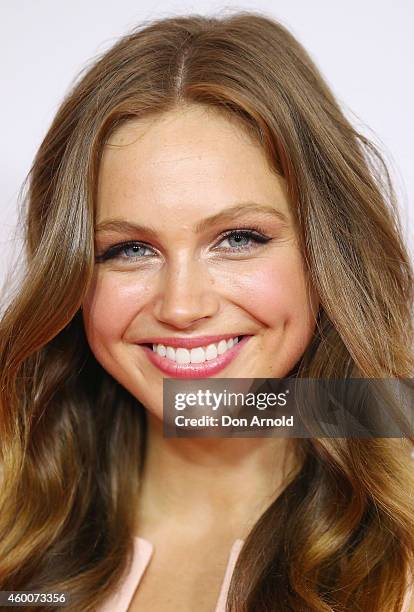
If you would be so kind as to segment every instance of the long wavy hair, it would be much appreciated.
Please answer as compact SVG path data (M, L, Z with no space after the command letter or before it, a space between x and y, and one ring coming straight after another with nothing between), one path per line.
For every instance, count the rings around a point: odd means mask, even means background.
M355 130L344 115L307 52L283 26L262 14L242 12L223 16L178 16L144 23L125 36L83 71L62 103L36 155L27 178L28 186L21 219L25 229L25 271L17 290L8 298L1 321L0 380L1 491L0 496L0 589L66 591L74 597L68 611L94 611L115 588L131 559L134 519L145 447L145 408L97 363L86 341L80 309L94 270L94 217L99 166L104 144L116 128L131 119L158 115L184 104L204 104L238 123L263 147L272 169L285 179L306 268L321 300L315 336L296 369L296 377L411 378L414 372L413 271L404 241L389 173L377 147ZM227 601L227 612L280 611L400 611L414 562L414 473L411 455L414 438L316 438L294 440L300 465L246 539L232 578Z

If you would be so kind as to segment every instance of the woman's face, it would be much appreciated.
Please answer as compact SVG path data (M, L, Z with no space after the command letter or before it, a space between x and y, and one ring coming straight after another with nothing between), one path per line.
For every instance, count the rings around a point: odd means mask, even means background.
M237 126L216 113L199 106L188 106L153 119L124 124L113 134L104 150L99 178L96 223L96 263L94 277L83 305L83 317L87 338L96 360L155 415L162 418L162 378L198 377L251 378L284 377L300 359L313 334L318 303L316 295L308 290L303 262L297 242L283 180L272 172L261 149ZM247 336L232 347L229 338ZM152 344L164 346L153 353Z

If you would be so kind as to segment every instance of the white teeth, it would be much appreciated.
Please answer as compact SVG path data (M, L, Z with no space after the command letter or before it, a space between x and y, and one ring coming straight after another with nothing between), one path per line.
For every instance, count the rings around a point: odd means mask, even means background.
M190 357L191 363L201 363L205 361L206 359L206 355L204 349L200 347L196 348L191 349L190 353Z
M183 348L179 348L175 349L169 346L153 344L152 347L154 352L156 352L162 357L175 361L179 364L200 363L214 359L219 355L221 355L238 343L239 339L237 337L226 340L221 340L217 343L210 344L206 347L197 347L190 350Z
M211 344L207 346L206 353L206 360L211 360L216 358L218 353L217 350L217 348L215 344Z
M175 359L178 364L185 364L190 363L190 351L184 348L177 348L175 352Z
M165 357L166 355L166 347L164 345L160 344L157 347L157 352L160 356Z

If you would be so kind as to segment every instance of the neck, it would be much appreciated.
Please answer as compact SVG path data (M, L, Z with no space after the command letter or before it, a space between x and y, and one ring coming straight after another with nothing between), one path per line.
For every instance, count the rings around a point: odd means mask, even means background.
M255 523L282 491L291 472L297 465L292 439L278 438L167 438L163 436L162 423L147 412L147 432L146 451L141 484L137 528L138 536L155 538L160 532L200 536L221 530L229 537L245 539Z

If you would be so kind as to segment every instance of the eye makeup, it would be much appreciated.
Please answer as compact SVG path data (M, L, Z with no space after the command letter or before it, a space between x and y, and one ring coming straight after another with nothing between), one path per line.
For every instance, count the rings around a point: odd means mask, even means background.
M217 246L213 249L221 252L238 253L244 253L252 251L271 241L271 237L265 234L263 228L259 227L251 227L242 229L228 230L221 234L219 238L219 244L226 240L236 240L236 244L234 247L221 247ZM108 247L95 257L96 263L103 263L110 260L122 260L126 262L134 261L135 262L139 259L146 259L151 256L151 252L156 253L151 245L146 242L129 240L124 242L117 243ZM145 252L145 248L150 251L149 255L138 255L139 249ZM241 240L248 240L251 244L237 244ZM135 255L128 256L127 251L132 251Z

